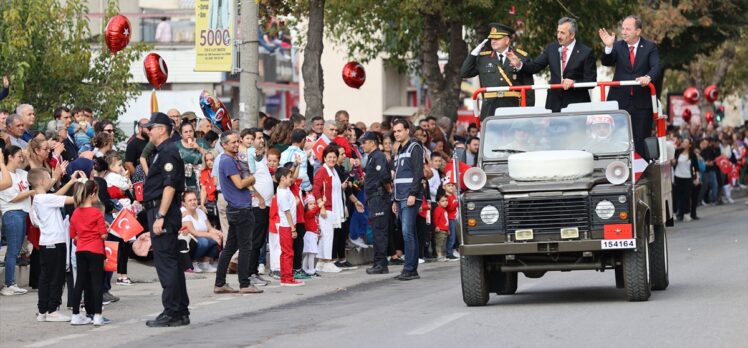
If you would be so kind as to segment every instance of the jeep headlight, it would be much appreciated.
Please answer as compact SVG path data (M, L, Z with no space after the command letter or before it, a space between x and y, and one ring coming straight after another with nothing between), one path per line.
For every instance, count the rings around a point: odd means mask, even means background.
M598 202L596 206L595 211L598 217L605 220L610 219L614 215L615 211L615 207L613 203L607 200L603 200Z
M486 205L481 209L480 214L481 219L483 223L490 225L496 223L499 219L499 212L498 208L492 205Z

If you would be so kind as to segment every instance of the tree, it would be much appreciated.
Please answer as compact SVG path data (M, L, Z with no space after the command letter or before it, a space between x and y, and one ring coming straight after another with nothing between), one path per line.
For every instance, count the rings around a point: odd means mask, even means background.
M321 64L321 58L324 47L323 43L324 25L325 0L309 0L309 16L305 50L304 51L304 60L302 66L302 73L304 80L304 97L306 104L305 114L308 121L315 116L324 116L323 94L324 88L323 70Z
M50 1L46 0L5 0L0 3L0 54L0 72L8 74L11 78L11 94L0 103L2 107L11 108L20 103L30 103L37 109L39 123L51 119L54 108L63 105L89 106L97 116L112 120L126 110L126 101L138 92L139 86L130 82L129 66L149 47L139 43L132 43L125 49L114 55L109 54L102 37L92 38L88 28L87 8L83 0ZM116 0L109 0L106 20L116 13ZM98 53L91 49L96 39L101 43L101 49Z

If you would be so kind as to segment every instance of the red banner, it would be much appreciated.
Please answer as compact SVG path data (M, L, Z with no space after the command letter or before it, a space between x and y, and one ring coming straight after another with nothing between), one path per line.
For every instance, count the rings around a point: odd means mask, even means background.
M118 235L125 241L128 241L136 237L139 233L143 231L144 229L137 220L137 219L128 209L123 209L117 216L111 225L111 231L116 233Z
M113 241L105 241L105 253L106 257L104 265L104 270L107 272L117 272L117 266L118 250L119 242Z

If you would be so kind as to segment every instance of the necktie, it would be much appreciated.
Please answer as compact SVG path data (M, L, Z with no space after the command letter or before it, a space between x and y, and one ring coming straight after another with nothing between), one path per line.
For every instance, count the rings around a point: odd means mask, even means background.
M562 54L561 58L562 62L561 71L563 74L563 70L564 72L567 61L567 49L568 49L565 45L562 50Z
M499 54L499 57L498 55L501 65L505 65L504 64L503 54Z
M630 63L633 70L635 59L634 46L632 45L630 46L629 47L629 57ZM630 95L633 96L633 87L631 87L630 90Z

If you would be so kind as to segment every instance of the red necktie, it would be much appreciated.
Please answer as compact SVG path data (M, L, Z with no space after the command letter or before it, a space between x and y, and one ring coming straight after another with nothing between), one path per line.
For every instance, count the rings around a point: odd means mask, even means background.
M629 58L632 69L633 69L634 65L635 58L634 47L632 44L630 47L629 45ZM634 96L633 95L633 87L631 87L630 90L630 95Z
M561 72L563 73L564 69L565 71L565 66L567 62L567 48L565 45L562 50L562 55L561 60L562 58L562 63Z

